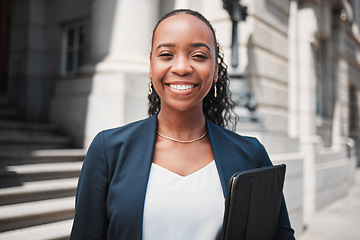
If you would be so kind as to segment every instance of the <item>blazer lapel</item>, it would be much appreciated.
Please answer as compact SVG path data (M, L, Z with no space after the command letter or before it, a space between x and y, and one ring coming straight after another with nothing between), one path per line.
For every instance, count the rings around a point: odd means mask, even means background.
M216 125L208 120L207 121L207 127L211 146L217 168L219 175L222 187L224 196L225 198L227 192L228 184L233 174L246 170L246 167L241 160L243 157L237 145L239 140L232 137L235 133Z
M139 190L138 195L140 195L138 199L142 210L144 205L145 198L147 185L155 148L156 135L157 125L157 114L150 118L144 124L138 131L138 136L133 136L133 139L137 139L132 145L134 149L134 153L136 152L138 156L134 160L136 159L135 167L137 172L135 181L139 186ZM142 222L142 215L141 220Z
M122 239L142 239L142 227L144 204L148 179L153 158L155 145L157 124L157 115L154 115L141 123L134 125L136 127L134 131L129 131L129 134L121 136L126 140L122 159L127 159L121 165L120 177L121 179L121 191L119 194L124 201L118 203L123 205L119 214L119 221L123 221L124 231L121 233Z

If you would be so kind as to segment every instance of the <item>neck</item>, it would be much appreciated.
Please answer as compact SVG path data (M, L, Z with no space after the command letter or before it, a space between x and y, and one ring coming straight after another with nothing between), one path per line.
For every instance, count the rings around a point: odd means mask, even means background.
M197 111L196 113L174 112L169 113L165 110L161 109L158 116L158 132L164 135L178 139L187 140L196 138L204 134L206 130L205 123L206 123L205 118L202 112Z

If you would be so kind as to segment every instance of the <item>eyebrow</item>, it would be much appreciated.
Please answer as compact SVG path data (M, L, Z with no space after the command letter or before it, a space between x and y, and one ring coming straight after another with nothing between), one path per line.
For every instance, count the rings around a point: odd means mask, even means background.
M160 44L155 48L158 49L162 47L175 47L175 44L171 43L162 43Z
M211 53L211 50L209 46L204 43L198 42L200 43L193 43L189 46L196 48L199 47L203 47L207 48ZM162 43L160 44L155 48L158 49L162 47L173 47L177 46L173 43Z
M202 42L198 43L194 43L189 46L194 47L204 47L207 48L211 53L211 50L209 46L204 43L200 43Z

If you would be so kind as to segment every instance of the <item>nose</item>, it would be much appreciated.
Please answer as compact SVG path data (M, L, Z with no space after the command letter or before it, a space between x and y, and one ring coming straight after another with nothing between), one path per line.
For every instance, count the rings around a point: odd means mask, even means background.
M174 59L173 64L171 68L171 72L174 74L181 75L187 75L191 74L193 69L192 68L190 61L186 56L179 56Z

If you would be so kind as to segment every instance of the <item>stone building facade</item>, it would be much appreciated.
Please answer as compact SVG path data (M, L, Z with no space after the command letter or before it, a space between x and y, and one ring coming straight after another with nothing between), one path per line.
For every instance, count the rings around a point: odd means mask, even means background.
M241 85L234 80L231 86L234 94L244 85L255 98L257 106L255 111L247 111L238 131L242 134L257 136L267 148L274 163L286 163L288 167L284 191L293 225L298 235L302 232L307 215L345 195L354 178L354 173L360 154L360 0L241 0L241 4L247 7L247 20L239 22L238 48L239 64L235 67L230 66L232 24L221 0L32 0L5 0L2 9L2 43L8 47L1 54L1 61L6 63L2 69L1 90L18 109L26 121L55 123L72 138L76 147L85 149L97 132L103 129L118 126L147 117L147 98L148 68L152 29L162 14L176 8L191 8L204 14L213 24L231 74L241 76ZM244 115L243 108L239 108L239 114Z

